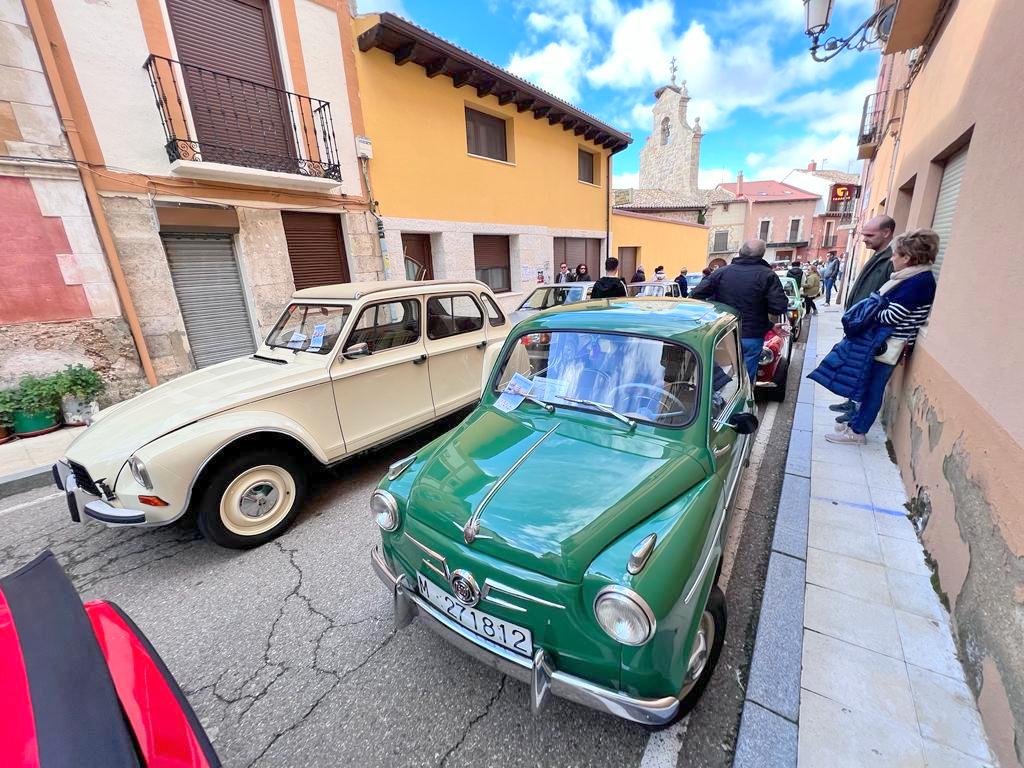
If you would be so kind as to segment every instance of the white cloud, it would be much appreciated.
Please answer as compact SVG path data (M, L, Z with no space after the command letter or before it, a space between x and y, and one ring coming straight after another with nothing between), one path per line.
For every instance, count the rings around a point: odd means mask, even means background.
M761 164L765 160L766 156L764 153L758 152L750 152L746 157L744 161L746 166L751 167L755 167Z
M639 172L625 172L623 173L613 173L613 189L637 188L639 185Z
M539 32L546 32L553 28L557 23L556 19L549 15L535 12L531 12L528 16L526 22L529 27Z
M595 24L608 29L612 29L618 24L622 14L615 0L592 0L590 8L590 15Z
M859 125L864 99L877 88L875 78L864 80L848 89L839 91L828 89L811 91L765 107L765 112L782 116L786 118L801 121L810 132L817 134L834 134Z
M527 54L516 52L508 65L508 70L567 101L575 101L579 96L579 84L582 78L584 52L582 47L568 42L551 42L538 51Z
M788 173L796 168L804 168L811 160L816 160L820 166L845 171L857 172L857 148L855 130L829 136L806 135L785 143L766 156L762 164L745 174L748 179L771 179L780 180Z
M698 186L703 189L715 188L719 183L727 183L735 181L736 177L736 171L726 168L701 168L698 173Z

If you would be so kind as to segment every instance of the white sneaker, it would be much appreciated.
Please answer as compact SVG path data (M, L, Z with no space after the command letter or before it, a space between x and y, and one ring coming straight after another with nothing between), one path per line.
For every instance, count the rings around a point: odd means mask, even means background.
M842 444L862 445L866 443L866 436L854 432L846 425L839 425L843 429L834 433L825 435L825 439L831 443Z

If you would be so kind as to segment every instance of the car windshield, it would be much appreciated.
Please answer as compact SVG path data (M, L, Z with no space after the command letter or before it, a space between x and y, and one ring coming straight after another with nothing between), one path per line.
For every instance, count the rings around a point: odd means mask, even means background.
M498 364L497 391L503 391L517 373L533 382L529 393L533 398L558 406L574 407L601 412L595 403L632 419L673 427L684 426L692 420L698 406L698 366L696 357L690 349L672 342L617 333L589 333L574 330L524 334L509 347L505 358Z
M273 348L281 348L323 354L329 354L336 343L346 319L351 309L349 305L333 306L307 304L290 304L266 339L266 344Z
M518 309L524 309L541 310L556 306L584 301L586 294L586 287L582 285L571 285L563 286L537 288Z
M667 295L669 286L661 284L632 284L628 286L628 296L631 297L643 296L648 297L659 297Z
M796 293L794 283L788 280L782 282L784 290L788 298L792 299L796 297Z
M703 274L688 274L686 278L687 284L690 289L697 286L703 278Z

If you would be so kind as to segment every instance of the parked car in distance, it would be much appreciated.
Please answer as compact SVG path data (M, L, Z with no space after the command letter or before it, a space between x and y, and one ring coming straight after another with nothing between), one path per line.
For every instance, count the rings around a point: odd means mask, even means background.
M692 291L703 280L703 276L702 272L694 272L686 274L687 289L688 293Z
M786 275L785 272L776 272L781 282L788 301L788 317L791 330L792 342L798 341L802 333L803 323L806 311L800 288L795 279Z
M336 463L425 426L476 402L486 346L503 341L510 327L488 287L477 281L429 281L425 282L365 282L323 286L298 291L258 352L187 374L104 411L68 448L65 456L53 466L55 483L66 492L71 519L91 518L110 525L165 525L194 510L200 532L219 545L241 549L259 545L283 533L302 506L311 469Z
M141 766L173 766L177 768L217 768L221 764L207 736L179 686L146 636L116 604L94 599L84 604L52 553L47 550L18 570L0 579L0 662L4 711L4 738L0 739L0 766L75 766L79 768L137 768Z
M677 283L673 280L665 280L663 281L654 281L631 283L627 285L627 297L673 297L677 298L681 297L681 292Z
M664 726L688 712L706 686L722 647L726 625L725 600L717 582L733 499L757 423L740 347L737 316L725 305L659 298L602 300L554 308L519 324L500 349L490 350L479 405L461 425L391 466L369 501L383 540L371 553L372 567L393 595L396 626L404 626L415 615L455 646L530 686L530 701L537 712L552 694L640 723ZM534 334L548 337L544 360L530 354L522 340Z
M538 285L515 311L510 314L510 323L514 325L537 312L553 307L580 302L589 299L595 282L589 281Z

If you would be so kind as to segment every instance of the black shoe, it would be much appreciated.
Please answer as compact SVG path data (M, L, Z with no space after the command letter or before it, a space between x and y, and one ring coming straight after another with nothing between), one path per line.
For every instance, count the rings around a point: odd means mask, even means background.
M849 411L838 416L835 420L837 424L845 424L849 422L852 418L854 414L853 411Z
M844 413L848 412L852 412L855 406L852 402L848 400L842 403L834 404L828 406L829 410L836 412L840 412Z

